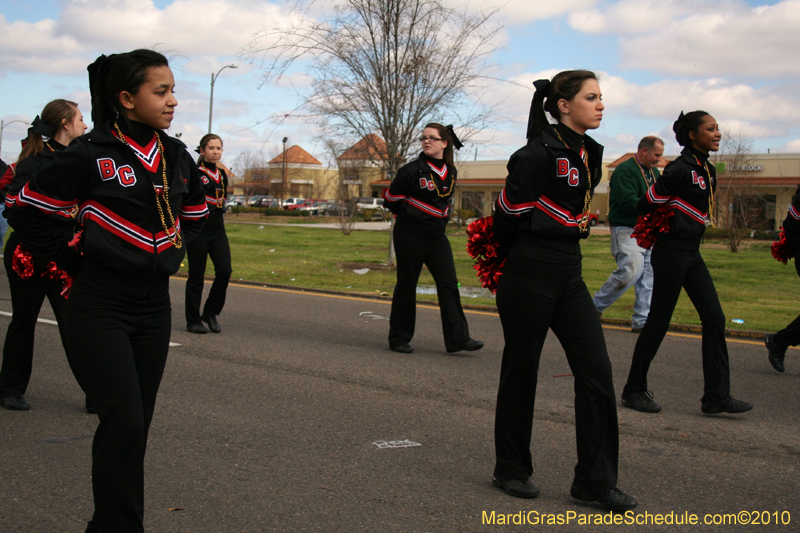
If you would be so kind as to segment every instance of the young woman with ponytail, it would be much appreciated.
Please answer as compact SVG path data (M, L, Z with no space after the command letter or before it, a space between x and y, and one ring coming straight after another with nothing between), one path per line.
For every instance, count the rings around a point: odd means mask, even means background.
M668 233L660 236L653 247L651 261L654 276L651 309L635 347L628 379L622 394L622 404L637 411L656 413L662 410L648 389L647 372L665 336L682 287L686 292L699 314L702 325L702 355L704 374L704 393L701 399L701 411L705 414L739 413L751 410L754 405L732 398L730 391L730 370L725 334L725 319L714 284L699 250L700 242L708 222L715 226L714 194L717 187L715 167L709 163L709 152L718 150L721 134L714 118L703 110L686 114L682 112L672 127L678 142L684 148L679 157L667 165L660 179L650 187L637 206L640 212L649 213L663 206L673 212Z
M28 254L27 246L20 238L22 228L15 222L16 199L20 189L53 160L55 153L63 151L75 138L84 134L87 127L76 103L60 99L47 104L28 130L27 140L18 158L15 175L7 190L5 216L15 230L9 237L4 251L4 262L12 300L12 318L7 331L3 348L3 359L0 371L0 401L7 410L27 410L31 408L24 396L31 378L35 331L38 315L45 298L49 300L58 324L59 331L69 362L73 361L66 340L65 317L66 300L63 294L61 285L46 276L47 261L42 261L38 254L31 257L29 273L18 266L21 258ZM76 223L75 212L60 212L50 217L54 230L68 240L74 236ZM93 407L87 397L86 409L92 411Z
M526 145L510 157L506 184L498 199L492 230L508 257L498 284L497 303L505 340L497 402L495 428L496 463L492 483L511 496L534 499L540 492L530 479L533 469L530 446L539 360L548 329L552 329L563 348L574 377L576 430L578 458L571 489L573 499L597 503L609 510L622 511L637 507L636 499L617 489L618 465L618 425L612 373L600 320L582 277L580 241L589 235L589 217L592 195L601 177L603 147L584 133L600 126L604 107L597 78L590 70L563 71L550 80L537 80L529 120ZM545 113L559 122L550 124Z
M223 216L226 209L228 185L228 179L225 171L219 163L223 150L222 140L219 136L209 133L202 137L198 149L200 156L197 162L204 187L209 216L201 234L187 246L187 257L189 264L189 271L185 291L185 313L188 331L192 333L203 334L209 330L215 333L221 333L221 327L216 319L224 307L227 288L232 271L230 247L225 230ZM215 276L201 316L200 307L208 256L213 261ZM202 323L208 323L208 330Z
M166 363L171 329L169 277L179 269L187 243L199 234L208 212L197 167L182 142L167 136L176 105L173 75L164 56L151 50L139 50L99 58L88 68L94 129L54 156L53 161L19 191L15 219L19 222L23 239L33 250L75 276L67 304L67 340L73 357L76 376L96 402L99 421L92 448L92 477L95 511L86 532L142 532L144 503L144 455L158 390ZM80 255L48 222L49 216L65 209L76 209L83 228Z
M384 196L384 206L397 216L393 236L397 259L397 283L393 295L390 319L389 345L391 350L401 353L413 353L410 342L414 335L416 315L416 287L423 263L427 266L436 284L441 316L445 347L448 353L480 350L485 344L470 338L467 322L461 304L451 245L445 234L457 175L453 160L453 148L458 149L462 146L451 127L431 122L425 126L421 137L422 151L418 158L400 168Z

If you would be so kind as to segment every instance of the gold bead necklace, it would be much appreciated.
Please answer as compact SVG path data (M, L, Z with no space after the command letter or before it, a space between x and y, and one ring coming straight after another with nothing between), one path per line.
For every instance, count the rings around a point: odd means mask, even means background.
M182 248L182 239L176 228L175 220L169 202L169 189L166 168L166 160L160 136L156 130L155 135L157 140L158 150L161 158L162 166L162 180L163 182L161 194L151 178L151 183L155 193L157 210L164 230L168 240L172 244L178 249ZM115 120L114 126L122 142L127 146L133 149ZM170 222L170 226L167 225L161 203L162 199L166 207Z
M588 163L588 153L586 150L584 145L582 145L580 156L583 162L587 172L587 187L584 198L584 204L579 224L579 228L580 232L587 232L589 224L589 214L591 207L592 198L590 193L591 189L591 172ZM568 150L570 148L561 136L557 129L554 126L554 130L559 139Z
M699 159L696 155L692 154L697 162L698 166L702 166L705 170L708 182L707 184L709 189L709 203L708 207L709 211L708 215L712 228L716 228L716 217L714 213L715 207L714 190L711 181L711 176L706 160L701 164Z

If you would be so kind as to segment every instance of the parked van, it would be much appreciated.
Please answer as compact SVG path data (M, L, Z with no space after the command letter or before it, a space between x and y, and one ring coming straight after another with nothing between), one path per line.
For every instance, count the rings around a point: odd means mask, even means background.
M303 203L306 200L303 198L289 198L283 201L283 208L287 210L292 206Z

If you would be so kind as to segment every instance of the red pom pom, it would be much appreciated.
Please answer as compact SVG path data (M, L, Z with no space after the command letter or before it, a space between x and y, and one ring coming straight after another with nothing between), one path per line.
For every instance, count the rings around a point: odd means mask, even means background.
M74 234L73 238L69 241L68 246L72 247L77 249L80 244L81 244L81 240L83 233L83 229L81 229Z
M505 258L500 259L499 254L500 247L493 233L493 216L478 219L469 224L467 231L468 238L467 245L467 253L477 261L473 266L481 282L481 286L495 293L505 262Z
M659 237L659 233L667 233L669 230L669 219L674 217L674 211L666 205L661 205L653 211L647 214L639 216L633 231L631 237L636 239L638 246L647 249L651 249Z
M22 244L18 244L13 253L12 262L12 268L21 279L28 279L33 276L34 272L33 259L31 254L27 248Z
M786 240L786 236L783 228L780 228L779 237L778 241L774 241L771 246L771 252L773 257L778 261L786 265L788 260L794 257L794 255Z
M65 299L68 298L72 283L72 277L66 272L58 268L55 262L50 262L47 267L44 273L41 274L42 277L48 280L52 283L58 283L62 285L61 293Z

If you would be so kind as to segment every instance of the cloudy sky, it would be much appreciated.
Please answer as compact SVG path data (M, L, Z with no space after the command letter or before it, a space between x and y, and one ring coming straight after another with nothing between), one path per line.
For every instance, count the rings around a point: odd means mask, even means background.
M461 158L505 159L523 143L532 81L570 68L586 68L598 72L606 106L604 122L592 135L606 147L606 157L615 157L633 149L640 136L657 133L667 141L667 153L678 153L670 126L681 110L703 109L713 114L724 129L752 136L757 152L800 152L800 73L796 56L800 46L800 0L785 0L766 4L750 0L481 0L470 5L475 9L500 8L492 20L503 28L498 35L499 82L491 93L504 112L488 143L466 146ZM120 52L140 47L154 48L171 57L179 105L171 131L193 148L207 129L211 74L229 63L239 67L223 71L215 83L213 131L223 136L228 164L242 151L276 156L283 136L327 162L312 126L303 122L296 110L308 79L300 72L275 84L261 86L261 70L239 55L254 33L263 27L290 24L295 16L285 2L241 0L0 0L0 118L8 124L2 135L2 159L15 160L26 126L13 120L32 120L52 98L66 98L78 102L88 121L90 107L86 67L98 54Z

